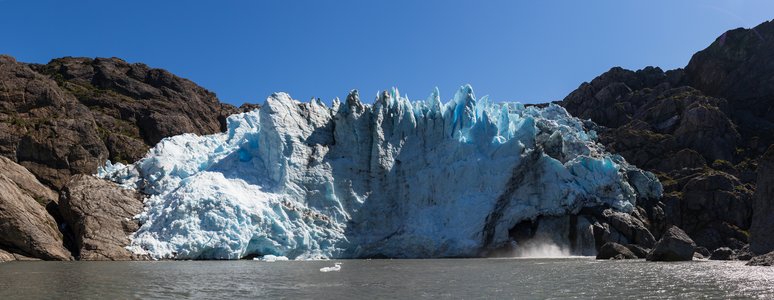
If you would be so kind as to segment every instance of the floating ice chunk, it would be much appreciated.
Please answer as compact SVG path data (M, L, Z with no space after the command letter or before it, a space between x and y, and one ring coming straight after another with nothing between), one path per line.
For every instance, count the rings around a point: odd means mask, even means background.
M255 260L267 262L286 261L290 260L286 257L282 256L268 255L263 255L265 256L253 258L253 260Z
M320 269L320 272L337 272L341 270L341 263L337 263L339 262L335 263L333 267L324 267Z

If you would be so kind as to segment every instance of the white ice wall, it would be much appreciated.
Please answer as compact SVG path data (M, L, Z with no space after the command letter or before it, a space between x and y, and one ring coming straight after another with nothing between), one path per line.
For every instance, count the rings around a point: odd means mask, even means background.
M623 211L630 211L638 197L657 197L663 189L655 177L628 164L619 156L606 153L578 119L571 117L561 106L527 107L517 103L490 103L486 98L476 99L470 86L463 86L447 104L442 104L437 90L425 101L410 102L395 90L380 95L372 106L361 103L355 91L342 103L335 101L331 108L318 101L302 104L283 93L271 95L261 109L228 117L228 132L206 136L182 135L164 139L141 160L129 166L108 164L100 175L149 194L140 230L135 234L131 249L161 258L204 258L235 259L254 254L307 258L357 257L380 255L406 257L476 256L482 250L508 243L507 231L520 221L543 215L565 215L586 206L605 204Z

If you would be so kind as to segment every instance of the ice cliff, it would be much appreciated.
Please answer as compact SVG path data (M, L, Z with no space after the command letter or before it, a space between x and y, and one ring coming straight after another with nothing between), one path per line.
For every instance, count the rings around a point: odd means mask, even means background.
M445 104L441 102L437 89L427 100L412 102L394 90L380 94L372 105L362 103L354 91L341 103L336 99L330 107L317 100L302 104L283 93L272 94L261 109L228 117L227 132L203 136L185 134L164 139L132 165L109 164L98 174L150 195L139 218L143 226L133 237L131 250L162 258L193 259L235 259L248 256L273 255L295 258L390 257L427 257L474 256L509 243L508 230L519 222L542 215L566 215L586 206L606 205L622 211L631 211L638 198L659 197L663 188L653 175L627 164L622 157L607 153L595 140L595 132L586 130L582 121L571 116L561 106L527 107L517 103L492 103L485 97L477 100L470 86L464 86Z

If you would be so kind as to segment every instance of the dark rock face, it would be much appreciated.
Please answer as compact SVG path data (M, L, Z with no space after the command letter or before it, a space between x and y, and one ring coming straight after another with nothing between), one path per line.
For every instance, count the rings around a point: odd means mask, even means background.
M607 242L600 248L599 252L596 257L598 259L635 259L639 257L631 251L627 247L617 243L611 242Z
M710 260L732 260L732 259L734 255L735 254L733 250L727 247L721 247L717 249L709 256Z
M5 158L0 158L0 182L0 246L8 252L50 260L70 260L71 256L68 250L63 246L63 237L57 228L54 218L47 213L43 202L50 201L51 191L38 182L26 169Z
M578 216L578 220L584 220L586 224L590 224L591 228L591 234L597 253L600 253L601 247L608 243L614 243L624 245L638 257L643 256L636 253L643 252L648 252L644 249L651 249L655 244L655 238L648 228L651 226L646 219L643 211L638 209L630 214L615 211L611 209L602 207L583 208Z
M625 245L632 253L636 255L637 258L646 258L647 254L649 253L650 249L643 248L643 247L638 245L632 244L628 244L626 245Z
M753 257L750 260L746 265L749 266L774 266L774 252L770 252L766 254Z
M728 31L716 39L710 46L694 55L685 69L685 83L701 90L708 95L727 99L733 111L734 121L738 124L742 134L750 143L749 147L755 152L762 153L774 140L774 50L774 22L769 21L750 29L736 29Z
M750 251L749 245L745 245L744 247L736 251L735 255L731 257L733 258L731 259L746 261L751 259L754 255L751 250Z
M693 259L693 256L696 245L690 237L682 230L674 226L672 226L665 232L663 236L656 244L655 248L650 252L646 258L649 261L688 261Z
M751 187L747 187L733 175L726 176L707 167L707 161L724 161L733 159L740 138L733 124L724 112L728 106L726 100L706 96L696 89L680 85L681 71L662 72L659 68L648 68L635 72L614 68L587 84L583 84L560 103L572 114L581 117L589 117L601 127L593 128L599 132L599 139L612 152L621 154L629 161L656 174L664 185L666 198L639 204L644 210L644 214L650 222L648 229L658 237L670 225L677 225L683 228L692 236L702 236L698 241L700 245L713 249L722 246L740 247L748 241L743 231L749 228L751 209ZM712 184L725 180L726 184L719 189ZM644 247L653 247L645 242Z
M80 260L136 260L145 258L135 255L124 248L130 244L129 236L139 228L139 224L132 218L141 212L143 206L140 195L133 191L124 189L114 183L86 175L75 175L63 188L59 207L61 214L67 223L72 229L75 236L76 254Z
M704 258L708 258L711 256L711 252L706 248L701 246L695 248L695 253L699 254Z
M0 156L5 156L26 167L44 183L58 190L74 174L91 174L108 159L121 162L132 162L142 157L148 149L162 138L183 133L210 134L224 130L226 116L255 107L247 106L243 109L220 103L214 94L185 79L179 78L164 70L150 68L143 64L130 64L116 58L67 58L55 59L45 65L30 65L17 62L9 56L0 56L0 119Z
M630 242L634 244L640 245L646 248L650 248L654 246L656 242L655 238L653 236L642 221L628 214L615 211L608 209L603 211L603 215L609 220L609 224L625 237L627 237Z
M753 208L752 226L750 230L751 235L750 240L750 249L753 253L760 254L774 251L774 146L772 145L760 160L758 168L758 177L757 188Z
M658 68L648 67L637 72L615 67L588 83L584 83L559 103L572 114L581 118L589 118L598 125L589 125L599 133L599 140L612 152L621 154L628 161L657 175L664 185L665 195L663 199L638 204L643 208L650 223L649 228L656 238L671 224L681 227L700 245L712 250L721 247L739 249L749 242L748 238L753 216L753 195L755 190L758 159L774 140L774 64L770 62L774 56L774 22L766 22L751 30L738 29L727 32L706 49L696 54L685 69L664 72Z
M688 232L690 232L698 244L713 249L723 246L730 246L737 249L747 243L747 237L741 228L749 228L752 214L752 192L735 177L723 172L709 170L688 180L682 190L683 197L679 204L680 213L673 220Z

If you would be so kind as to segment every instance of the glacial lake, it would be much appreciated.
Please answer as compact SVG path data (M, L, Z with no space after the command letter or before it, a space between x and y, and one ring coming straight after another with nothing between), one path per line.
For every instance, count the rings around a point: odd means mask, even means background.
M557 258L553 259L464 259L288 261L269 262L249 261L75 262L18 262L0 263L0 299L109 299L158 298L169 299L192 298L223 299L239 298L342 299L413 299L417 298L496 299L595 298L599 299L732 298L774 298L774 267L746 267L743 262L700 261L671 263L650 263L643 260L631 261L599 261L592 258ZM324 273L318 270L323 267L332 266L334 262L342 262L341 271Z

